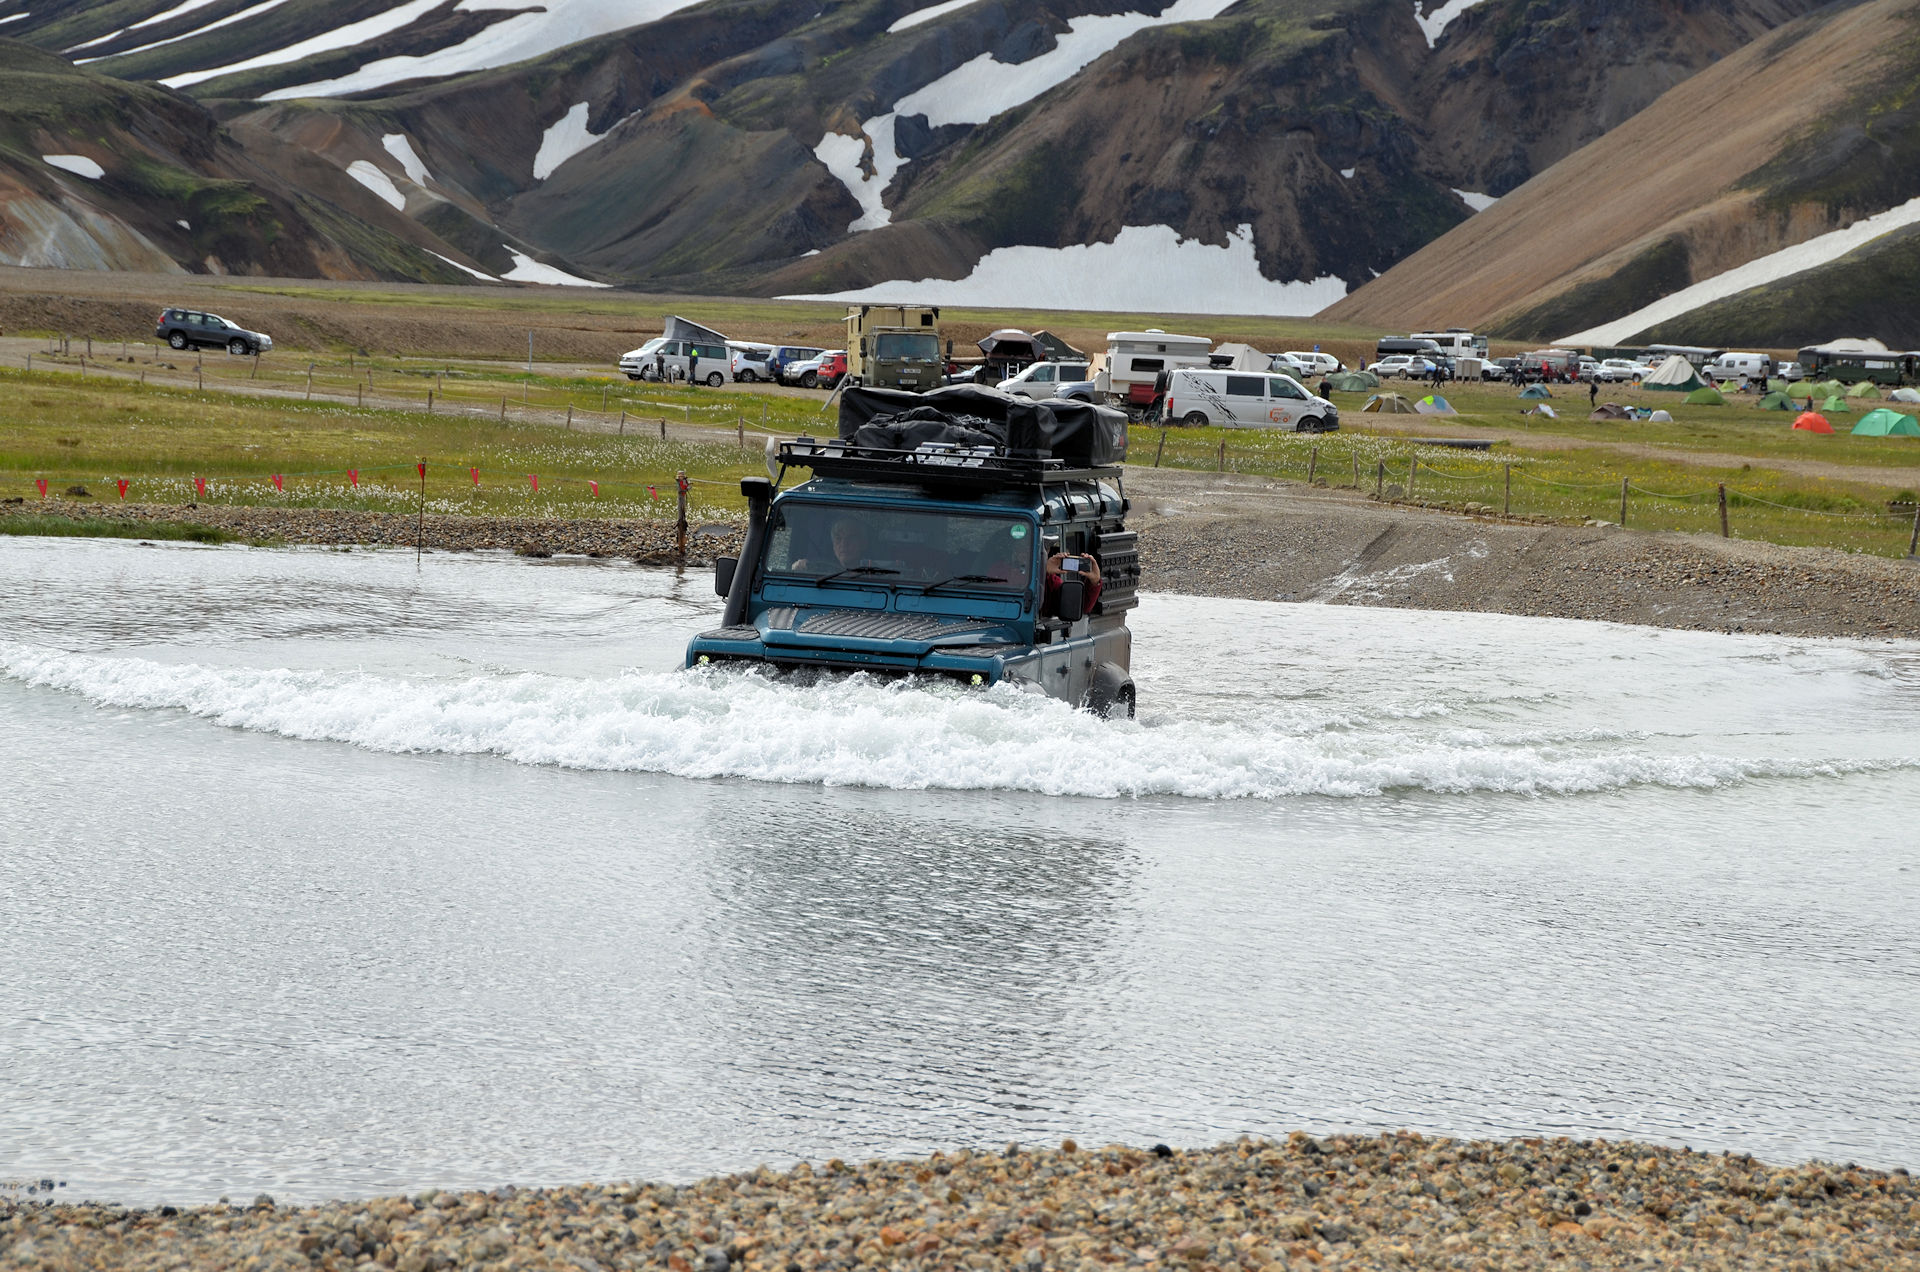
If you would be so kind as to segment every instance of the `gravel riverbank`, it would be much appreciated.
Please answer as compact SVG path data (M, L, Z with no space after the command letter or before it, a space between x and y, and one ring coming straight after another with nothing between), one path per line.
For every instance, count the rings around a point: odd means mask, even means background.
M1911 1176L1819 1162L1790 1167L1624 1142L1525 1139L1504 1143L1456 1141L1403 1133L1241 1142L1199 1151L1126 1148L937 1153L929 1159L758 1170L683 1186L620 1183L539 1190L438 1193L282 1209L264 1196L247 1205L145 1210L0 1200L0 1265L49 1269L172 1269L525 1268L578 1272L647 1268L670 1272L849 1272L860 1268L1014 1270L1181 1269L1193 1272L1314 1268L1920 1268L1920 1199Z
M1920 562L1743 540L1503 519L1375 501L1363 493L1225 474L1147 468L1129 470L1130 524L1140 531L1144 588L1155 591L1253 599L1475 611L1626 622L1663 627L1805 636L1920 637ZM102 503L54 499L0 508L0 516L54 516L128 523L185 522L256 541L412 547L417 526L411 514L320 509ZM533 555L582 555L674 563L674 529L670 521L428 515L423 544L434 551L507 550ZM689 532L688 564L702 568L740 547L740 526L703 522Z

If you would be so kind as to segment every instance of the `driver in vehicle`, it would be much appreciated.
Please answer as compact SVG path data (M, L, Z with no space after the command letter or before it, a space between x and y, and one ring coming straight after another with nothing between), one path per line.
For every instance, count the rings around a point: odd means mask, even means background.
M867 528L858 518L841 516L832 523L830 534L833 562L804 558L793 562L792 568L797 571L842 570L877 564L868 557L869 542Z

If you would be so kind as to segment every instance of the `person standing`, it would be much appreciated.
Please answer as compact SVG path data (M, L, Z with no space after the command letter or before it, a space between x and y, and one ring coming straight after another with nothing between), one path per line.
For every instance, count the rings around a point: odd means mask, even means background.
M1597 406L1598 384L1597 377L1589 381L1589 392L1590 410Z
M699 355L696 347L689 345L688 364L688 385L692 386L698 382L698 367Z

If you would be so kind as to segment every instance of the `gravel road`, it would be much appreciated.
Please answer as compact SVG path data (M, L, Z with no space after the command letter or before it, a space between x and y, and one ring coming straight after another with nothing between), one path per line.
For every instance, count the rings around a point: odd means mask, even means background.
M930 1159L753 1171L682 1186L620 1183L541 1190L441 1193L280 1209L271 1199L178 1211L0 1201L0 1262L12 1268L69 1269L544 1269L571 1272L650 1268L666 1272L852 1272L856 1269L1103 1272L1105 1268L1213 1272L1321 1268L1920 1268L1920 1199L1911 1176L1819 1162L1790 1167L1625 1142L1524 1139L1499 1143L1428 1138L1406 1132L1316 1139L1298 1131L1281 1142L1247 1140L1195 1152L1115 1146L1085 1152L1068 1140L1056 1150L935 1153Z

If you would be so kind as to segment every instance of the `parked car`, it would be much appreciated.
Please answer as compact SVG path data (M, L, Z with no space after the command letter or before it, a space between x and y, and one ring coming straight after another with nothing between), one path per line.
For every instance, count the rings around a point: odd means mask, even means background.
M1423 378L1432 374L1437 365L1422 356L1400 354L1384 358L1367 367L1368 371L1384 379L1398 377Z
M834 386L845 376L847 368L846 350L825 351L815 358L788 364L782 368L782 382L808 388Z
M1607 359L1600 362L1593 378L1603 382L1630 382L1640 379L1644 373L1638 365L1628 359Z
M1326 375L1343 369L1339 359L1329 354L1317 352L1287 351L1285 356L1291 359L1311 376Z
M620 370L633 380L686 379L691 374L710 386L718 387L732 379L730 350L722 344L655 337L642 346L623 355L619 363Z
M771 348L729 341L727 346L731 354L731 370L735 381L750 383L772 378L769 366L774 352Z
M266 334L248 330L218 315L185 309L169 308L162 312L156 324L155 339L164 340L174 350L193 348L224 348L233 356L257 355L271 349L274 343Z
M768 378L777 383L791 383L785 373L787 367L796 363L817 360L825 350L816 347L802 346L774 346L768 361Z
M1288 429L1299 432L1331 431L1339 428L1338 410L1332 402L1314 395L1291 376L1183 368L1170 371L1163 418L1186 425Z
M1777 370L1777 377L1789 381L1801 380L1808 378L1809 373L1803 364L1797 360L1779 364Z
M1084 381L1089 371L1088 364L1046 361L1034 363L1013 377L1000 381L997 387L1004 391L1034 400L1044 400L1057 396L1059 385Z
M1576 379L1585 380L1595 379L1601 363L1589 356L1582 355L1578 358L1574 374Z

